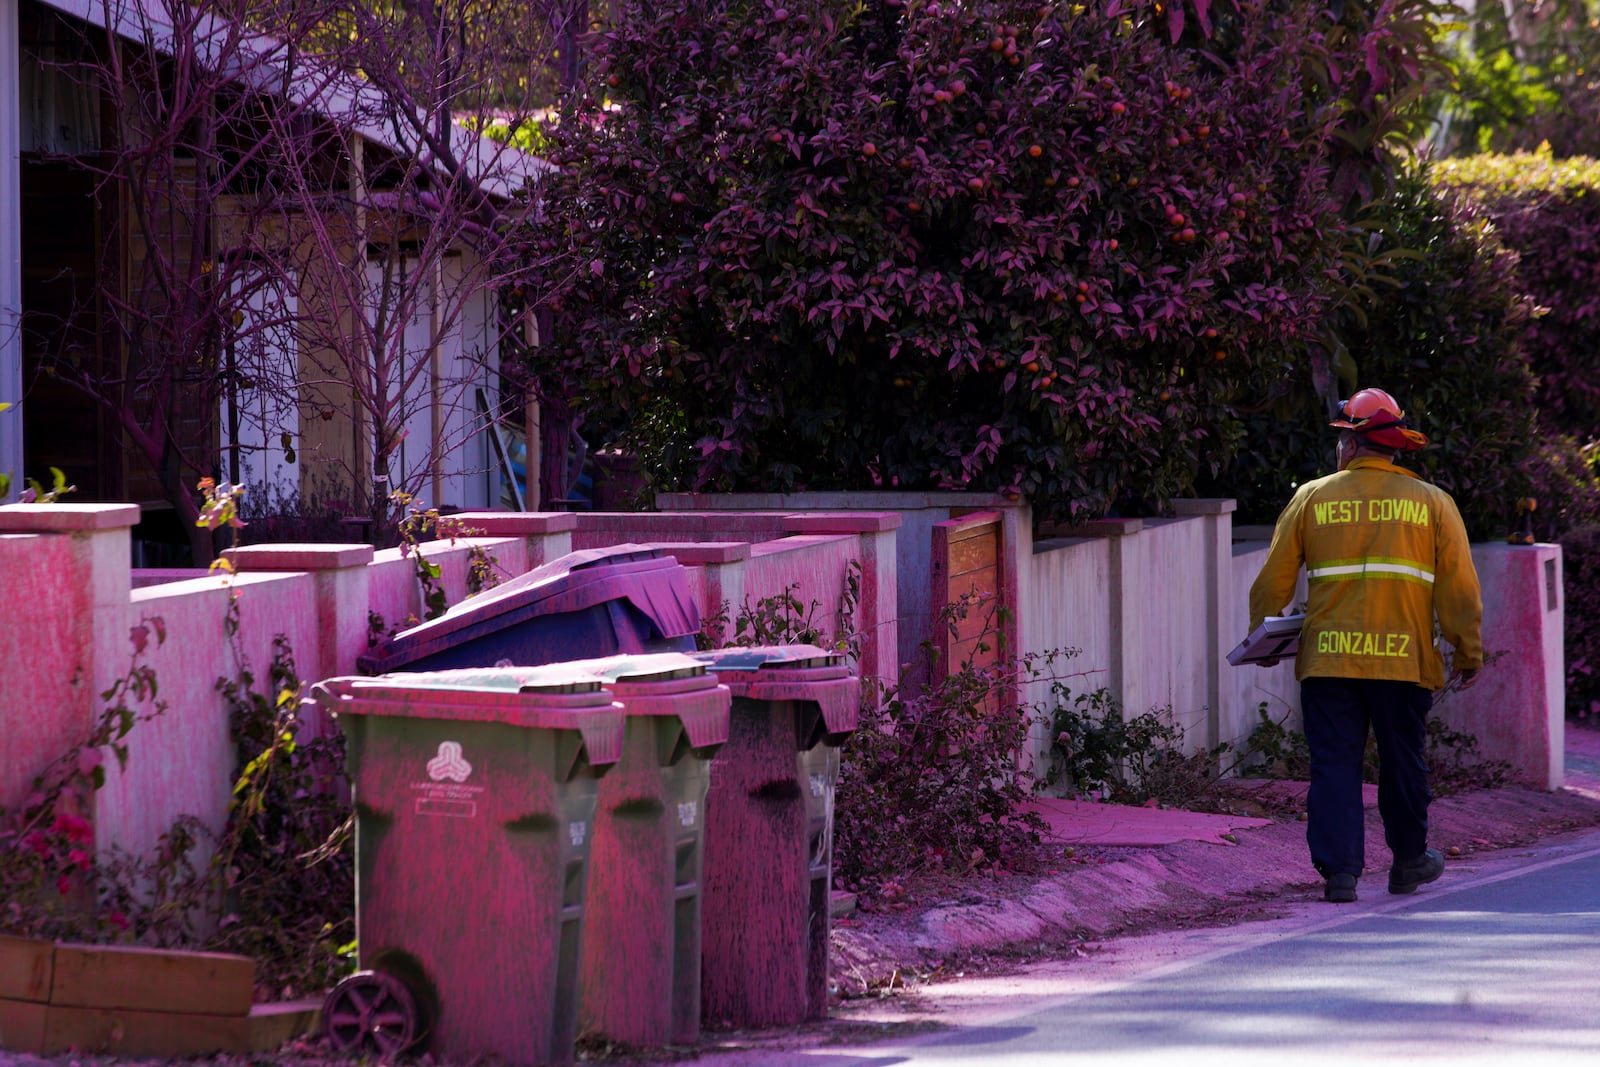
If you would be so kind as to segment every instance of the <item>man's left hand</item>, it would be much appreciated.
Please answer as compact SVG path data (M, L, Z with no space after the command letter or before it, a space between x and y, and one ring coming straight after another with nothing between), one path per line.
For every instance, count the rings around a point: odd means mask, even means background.
M1469 689L1477 683L1481 669L1456 668L1451 675L1451 681L1457 684L1457 688L1462 690Z

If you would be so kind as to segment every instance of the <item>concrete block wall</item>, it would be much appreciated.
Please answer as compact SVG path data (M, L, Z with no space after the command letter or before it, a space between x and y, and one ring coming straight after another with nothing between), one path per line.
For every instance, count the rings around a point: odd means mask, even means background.
M1232 598L1231 575L1218 557L1230 540L1231 501L1186 501L1189 514L1174 518L1105 520L1032 545L1030 556L1020 560L1022 647L1036 652L1065 647L1079 650L1066 666L1065 686L1072 697L1105 688L1130 717L1155 709L1183 730L1186 747L1192 751L1215 745L1221 732L1226 685L1218 655L1228 643L1221 621ZM1031 701L1049 701L1049 684L1040 681L1029 688ZM1042 725L1034 733L1035 755L1042 756L1048 739Z
M0 506L0 577L12 593L10 654L0 676L0 806L12 807L25 798L35 776L53 760L84 742L105 706L100 696L131 664L130 630L143 619L160 619L168 637L163 645L150 640L141 662L154 669L167 712L133 729L125 773L108 757L108 782L92 799L98 846L138 853L153 846L178 815L195 815L214 830L222 828L232 783L234 751L217 678L237 676L241 653L260 685L266 682L275 634L287 636L302 680L309 685L328 677L356 673L356 658L369 648L371 613L389 629L423 614L414 558L362 544L258 545L229 550L233 576L194 570L137 573L130 566L130 529L140 516L137 505ZM816 619L831 631L851 566L858 563L861 589L854 623L863 633L862 667L875 672L892 667L897 635L894 605L896 514L765 516L725 524L729 531L763 535L751 541L678 545L672 550L687 567L703 613L791 590L803 604L819 603ZM476 546L491 555L502 578L513 577L572 551L577 515L485 513L459 516L474 535L423 543L416 551L438 565L449 604L467 597L469 556ZM692 534L693 524L628 529L621 520L606 519L591 532L597 544L644 541L649 534ZM233 597L240 617L237 638L230 641L223 627ZM305 728L322 733L335 727L314 720Z
M1231 668L1221 658L1245 633L1248 591L1266 553L1265 541L1234 541L1229 501L1185 501L1173 519L1113 520L1034 544L1029 506L987 495L873 493L682 499L695 509L649 515L483 514L462 516L479 535L420 547L438 564L451 603L465 596L468 553L475 544L492 553L507 577L584 546L661 541L691 570L691 587L707 614L792 589L830 625L853 560L861 565L856 627L864 637L860 673L894 680L928 635L932 526L955 515L990 509L1002 513L1007 596L1016 611L1019 651L1078 650L1056 666L1072 693L1108 688L1131 713L1170 707L1193 749L1247 737L1263 699L1274 717L1299 726L1293 666ZM305 681L354 672L356 657L367 648L369 611L393 625L422 609L413 561L363 545L252 546L228 553L239 573L230 581L204 573L136 574L130 568L129 531L139 514L133 505L0 506L0 575L10 592L10 654L0 676L0 805L14 806L46 763L83 741L104 706L98 695L129 668L129 630L142 617L163 617L170 639L147 654L171 708L162 721L137 728L127 774L115 774L94 801L101 845L146 846L182 812L220 826L233 764L224 708L214 682L239 666L222 625L229 595L240 596L239 648L264 679L274 633L286 633ZM1516 774L1551 789L1560 785L1564 707L1560 546L1473 548L1484 587L1486 648L1497 657L1476 689L1441 701L1442 718L1477 735L1486 755L1511 761ZM702 510L724 503L770 510L728 515ZM1029 685L1023 705L1046 701L1049 682ZM1025 761L1043 750L1047 737L1038 730Z
M876 493L666 494L658 501L663 508L698 513L700 522L719 510L861 509L898 513L898 662L910 664L932 628L928 594L932 526L955 515L990 509L1002 513L1010 600L1018 610L1019 651L1036 653L1071 648L1077 653L1056 666L1071 694L1107 688L1129 714L1169 707L1192 752L1226 741L1240 746L1255 727L1262 702L1274 720L1299 729L1298 685L1291 662L1271 668L1229 666L1224 659L1248 627L1248 591L1266 555L1266 540L1235 540L1231 500L1175 501L1173 519L1106 519L1035 544L1028 504L982 493ZM1548 788L1559 787L1564 702L1559 546L1478 545L1473 551L1484 587L1486 647L1507 649L1476 689L1441 699L1440 717L1478 735L1484 755L1508 760L1517 776ZM1024 707L1048 702L1051 684L1047 678L1025 686ZM1048 738L1036 726L1027 763L1041 755ZM1270 531L1250 530L1245 537L1270 537Z
M133 729L126 772L106 753L107 783L91 800L98 847L138 852L151 847L179 814L195 815L215 830L222 826L232 782L234 756L226 705L216 689L217 678L237 676L241 652L260 685L266 682L275 634L287 636L303 682L356 672L356 658L368 648L370 610L397 621L421 612L414 561L364 545L258 545L226 552L238 572L231 577L202 571L136 572L131 568L130 529L140 518L137 505L57 504L0 506L0 577L11 594L7 632L11 653L0 674L0 807L13 807L25 798L35 777L54 760L85 742L106 706L101 696L134 662L130 633L143 619L160 619L168 638L158 646L152 636L140 661L154 670L166 713ZM439 563L450 603L465 597L469 551L476 545L490 552L508 577L569 551L572 516L512 516L500 537L466 537L423 544L418 551ZM223 627L230 599L237 598L238 637L231 642ZM308 729L329 730L329 724L312 722Z
M236 678L243 658L263 692L268 684L274 634L286 635L301 671L309 676L321 652L315 575L299 573L286 575L242 574L232 579L212 576L134 590L127 605L127 627L144 618L161 618L167 641L147 646L144 662L154 670L167 713L136 726L126 739L129 752L125 771L107 758L107 784L94 795L97 844L141 856L155 846L179 813L197 816L215 833L224 829L233 780L235 753L226 705L215 687L219 677ZM221 631L231 598L236 598L240 624L236 646ZM131 651L125 632L120 650L124 670L130 661Z
M1219 736L1244 740L1259 721L1259 708L1264 702L1271 720L1300 729L1298 685L1292 660L1271 667L1223 665L1224 692L1219 727ZM1267 541L1239 541L1230 546L1230 581L1234 594L1226 629L1235 644L1246 635L1249 621L1248 592L1266 559L1268 546ZM1306 598L1303 574L1293 602L1300 603Z
M1066 691L1063 698L1114 687L1111 616L1115 582L1113 544L1112 537L1071 537L1050 539L1030 545L1031 553L1017 562L1027 575L1020 583L1019 643L1025 653L1070 653L1052 663L1051 672ZM1042 706L1047 712L1052 705L1052 678L1046 677L1027 685L1024 694L1025 706ZM1034 754L1042 754L1048 747L1046 724L1039 723L1031 734Z
M1470 690L1446 694L1436 705L1440 717L1450 726L1476 735L1483 755L1508 761L1530 783L1549 789L1559 789L1563 780L1565 704L1564 603L1561 546L1552 543L1527 546L1485 544L1473 546L1473 558L1483 589L1484 617L1482 635L1488 664L1478 683Z
M0 576L7 593L8 656L0 680L0 792L0 806L12 808L27 795L33 778L52 760L83 742L100 712L99 695L125 667L121 658L128 650L127 609L131 588L128 563L130 527L140 518L137 505L9 505L0 514Z
M860 582L851 626L859 644L858 671L868 677L894 677L901 639L898 574L901 514L865 509L856 511L742 512L578 513L573 538L574 549L602 547L625 543L648 544L672 552L681 563L693 569L703 618L727 611L726 639L733 639L733 623L742 609L788 591L808 610L815 603L814 621L825 634L839 636L839 611L852 565Z
M1482 757L1508 761L1515 776L1539 788L1556 789L1562 785L1565 711L1564 610L1560 545L1544 543L1528 546L1485 543L1472 546L1473 561L1482 586L1483 614L1482 638L1488 663L1478 683L1470 690L1442 693L1435 699L1434 714L1447 726L1476 736ZM1273 668L1233 668L1234 688L1228 716L1243 737L1256 720L1255 706L1266 699L1272 717L1294 729L1300 729L1300 705L1292 661ZM1259 540L1237 543L1234 556L1236 592L1235 629L1241 632L1248 622L1248 590L1265 559L1269 543ZM1304 575L1295 602L1305 599Z
M1188 738L1211 740L1213 727L1208 714L1214 707L1210 681L1216 662L1213 635L1217 628L1213 577L1205 566L1207 543L1205 521L1197 519L1146 520L1140 535L1115 539L1113 547L1120 547L1119 583L1112 604L1113 667L1116 692L1128 714L1135 714L1154 708L1171 709L1171 717Z
M947 492L883 492L802 492L781 494L741 493L722 494L666 493L658 495L659 521L701 523L710 534L727 530L728 512L739 513L736 519L754 529L768 521L789 523L781 528L794 531L801 522L841 523L844 516L871 513L894 516L898 525L892 552L885 550L868 572L885 576L885 585L872 593L882 605L893 595L896 641L894 655L881 660L897 669L872 672L881 677L897 677L901 666L919 663L922 643L930 638L933 624L929 576L932 566L932 529L935 524L976 511L994 510L1001 512L1006 558L1015 560L1030 540L1031 514L1026 503L995 494ZM1011 603L1019 603L1015 569L1008 572ZM892 565L895 578L891 585L886 581Z

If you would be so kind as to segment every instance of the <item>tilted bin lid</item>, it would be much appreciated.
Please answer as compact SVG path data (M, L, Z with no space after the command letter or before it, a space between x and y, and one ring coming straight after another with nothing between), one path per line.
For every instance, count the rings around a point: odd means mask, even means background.
M626 654L567 663L562 666L601 678L627 715L674 715L680 718L692 749L705 756L727 741L731 693L699 658L680 653L660 653Z
M821 716L817 721L797 723L797 742L803 751L812 748L820 741L836 747L858 728L861 682L852 673L841 654L808 644L735 647L696 653L691 657L707 664L737 697L771 701L792 701L816 704Z
M331 678L313 687L311 698L328 713L505 724L518 727L575 730L582 736L587 762L597 767L613 764L621 758L624 724L622 707L616 703L599 676L560 664L537 667L488 668L365 677Z
M648 620L662 639L674 639L699 633L700 612L687 583L687 570L673 557L649 546L626 544L570 553L482 593L466 598L440 617L407 629L357 659L360 669L377 673L389 672L439 652L536 617L578 612L614 600L626 600Z

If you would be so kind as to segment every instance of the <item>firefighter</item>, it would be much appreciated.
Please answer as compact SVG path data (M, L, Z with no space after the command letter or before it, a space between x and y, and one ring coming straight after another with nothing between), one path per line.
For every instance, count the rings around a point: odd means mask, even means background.
M1405 895L1441 876L1444 856L1427 846L1428 792L1424 728L1434 692L1447 684L1441 652L1434 643L1434 621L1453 650L1451 680L1463 689L1475 684L1482 665L1480 588L1462 521L1451 495L1394 463L1397 452L1424 448L1428 438L1409 426L1397 401L1382 389L1363 389L1338 406L1337 473L1300 486L1278 520L1266 562L1250 590L1251 629L1284 610L1294 593L1300 568L1306 567L1308 599L1295 667L1310 758L1307 841L1313 864L1324 879L1327 902L1353 902L1365 861L1362 798L1363 759L1369 728L1375 734L1379 758L1379 809L1392 858L1388 892Z

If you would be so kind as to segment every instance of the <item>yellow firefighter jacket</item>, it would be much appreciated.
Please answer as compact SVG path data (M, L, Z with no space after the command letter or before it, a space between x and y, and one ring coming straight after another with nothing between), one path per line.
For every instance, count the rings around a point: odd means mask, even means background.
M1265 565L1250 590L1251 629L1285 608L1293 594L1302 563L1307 569L1308 603L1296 665L1296 677L1324 676L1409 681L1434 690L1445 682L1441 655L1434 643L1434 621L1455 650L1454 666L1468 670L1482 666L1480 589L1462 520L1450 495L1403 468L1374 456L1359 456L1343 471L1302 485L1279 518Z

